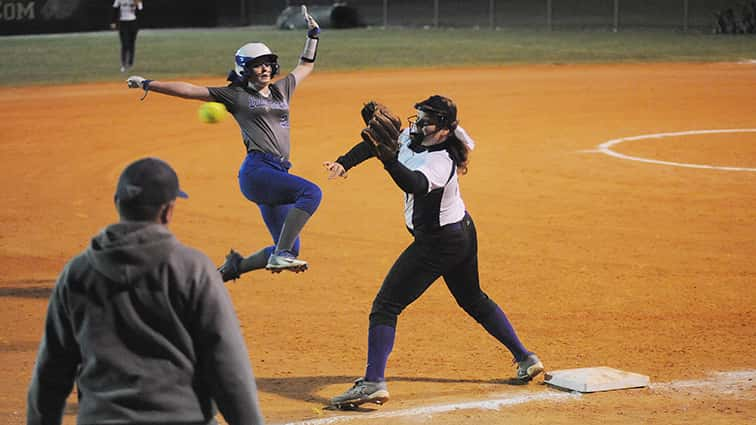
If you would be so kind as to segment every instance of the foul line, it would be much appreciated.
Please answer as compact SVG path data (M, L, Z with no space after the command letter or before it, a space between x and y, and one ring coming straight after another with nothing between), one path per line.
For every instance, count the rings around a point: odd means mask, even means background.
M623 142L629 141L670 137L692 135L727 133L739 133L756 132L756 129L720 129L716 130L700 130L676 132L651 134L613 139L599 145L597 151L617 158L655 164L692 168L705 169L711 169L729 171L737 171L756 172L756 168L721 166L684 163L657 160L626 155L611 150L611 147Z
M557 401L581 397L579 393L551 392L531 393L524 395L515 395L497 396L500 398L441 405L435 405L391 411L385 411L366 414L359 414L347 416L336 416L288 423L284 425L327 425L358 420L365 420L420 416L425 416L459 410L481 409L488 410L497 410L503 407L517 405L537 401Z
M752 400L756 399L756 370L744 370L742 371L716 372L710 374L708 378L700 380L685 380L654 384L649 387L653 390L685 390L688 392L697 392L701 394L710 393L715 393L729 396L738 399L748 399Z
M560 402L580 399L582 394L575 392L565 392L554 390L548 390L543 392L532 392L522 395L495 395L491 399L448 404L433 405L392 411L383 411L366 414L342 415L287 423L284 425L328 425L349 422L355 420L367 420L419 416L425 416L453 411L478 409L487 410L498 410L504 407L523 404L531 402L546 401ZM756 370L745 370L743 371L715 372L705 379L697 380L684 380L652 384L649 388L654 391L696 390L702 394L707 393L725 395L736 398L755 399L754 392L756 388Z

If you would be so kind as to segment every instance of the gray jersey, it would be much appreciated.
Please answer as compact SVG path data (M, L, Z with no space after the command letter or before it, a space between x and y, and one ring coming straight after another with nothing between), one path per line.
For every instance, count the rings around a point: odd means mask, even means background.
M270 85L270 94L267 98L254 90L243 86L233 85L226 87L208 87L211 96L217 101L224 104L228 110L234 117L241 129L243 141L248 151L259 151L268 153L288 159L290 152L289 111L289 102L296 86L296 79L292 73Z

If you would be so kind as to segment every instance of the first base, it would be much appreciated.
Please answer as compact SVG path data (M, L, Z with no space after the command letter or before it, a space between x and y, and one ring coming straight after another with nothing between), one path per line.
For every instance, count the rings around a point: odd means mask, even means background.
M545 374L544 383L560 388L585 393L644 387L649 386L650 380L648 376L633 373L607 367L592 367L590 368L568 369L563 370L551 371Z

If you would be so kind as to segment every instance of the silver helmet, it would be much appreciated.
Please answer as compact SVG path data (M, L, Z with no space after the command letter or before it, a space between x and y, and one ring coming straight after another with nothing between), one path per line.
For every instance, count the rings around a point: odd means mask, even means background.
M267 63L271 64L271 76L277 75L280 69L278 62L278 56L274 54L265 44L257 42L252 43L248 43L239 48L235 54L235 67L232 72L235 76L237 80L245 80L249 77L250 73L249 69L262 63ZM228 80L232 80L233 75L230 75Z

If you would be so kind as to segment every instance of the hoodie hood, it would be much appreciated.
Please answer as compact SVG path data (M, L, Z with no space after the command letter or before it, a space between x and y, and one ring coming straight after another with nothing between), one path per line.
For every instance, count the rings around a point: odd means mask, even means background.
M154 269L155 265L165 260L178 242L165 225L149 222L131 222L125 221L108 226L92 239L86 252L86 256L96 270L115 282L126 285L136 280L147 271Z

